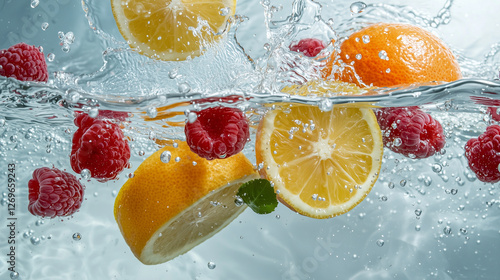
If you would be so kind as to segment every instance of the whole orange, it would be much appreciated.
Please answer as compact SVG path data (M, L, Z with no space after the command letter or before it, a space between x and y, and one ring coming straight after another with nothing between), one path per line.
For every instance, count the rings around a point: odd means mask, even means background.
M434 81L449 82L462 78L459 65L452 51L437 37L431 33L419 27L406 24L378 23L369 26L359 31L354 33L340 44L340 53L333 53L324 71L325 76L338 80L355 83L359 86L369 86L386 87L398 85L430 82ZM332 76L332 66L335 65ZM340 60L336 59L338 54ZM340 63L341 59L345 64ZM359 76L357 78L354 72Z

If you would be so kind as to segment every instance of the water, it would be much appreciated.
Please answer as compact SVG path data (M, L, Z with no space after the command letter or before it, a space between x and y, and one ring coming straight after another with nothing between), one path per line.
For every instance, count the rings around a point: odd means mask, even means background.
M415 1L384 1L380 4L352 5L354 1L320 1L321 5L307 1L295 6L277 1L258 3L244 0L238 3L236 25L231 30L228 41L192 61L177 63L152 61L129 50L117 30L108 1L86 0L82 3L68 0L18 1L0 1L0 34L7 39L0 43L1 50L21 41L42 46L49 66L50 80L47 84L21 83L11 79L0 78L0 157L3 163L2 178L6 177L8 163L16 163L16 274L9 272L8 254L7 189L2 187L0 251L3 256L0 268L1 279L246 279L496 279L500 271L497 262L500 245L500 202L498 184L480 183L468 168L463 149L465 141L482 133L492 121L483 105L497 102L500 93L498 20L489 12L500 8L496 1ZM234 101L231 105L261 113L262 104L285 101L314 104L327 109L336 104L367 102L381 106L399 106L420 105L443 125L448 141L442 152L424 160L412 160L386 150L379 180L365 201L348 213L330 220L315 220L297 215L280 204L273 214L259 216L248 209L224 230L186 254L164 264L153 266L142 265L132 254L122 238L113 216L113 203L117 192L139 164L157 149L154 139L183 138L183 130L175 124L189 118L189 111L208 106L201 102L179 103L186 100L229 97ZM447 84L380 90L369 96L340 96L327 99L291 96L278 92L284 84L301 83L316 76L317 62L286 52L289 42L311 35L324 40L340 38L361 24L377 21L401 21L422 25L439 34L458 55L465 79ZM44 166L52 166L72 172L68 159L74 130L73 111L81 110L94 115L99 109L110 109L130 113L122 131L131 139L131 167L123 171L117 180L102 183L90 178L86 171L77 176L86 184L86 195L81 210L71 217L41 220L27 212L27 183L34 169ZM254 162L254 134L244 153ZM155 119L165 114L161 106L173 105L171 118ZM177 160L166 153L161 161ZM259 115L252 115L250 121L256 125Z

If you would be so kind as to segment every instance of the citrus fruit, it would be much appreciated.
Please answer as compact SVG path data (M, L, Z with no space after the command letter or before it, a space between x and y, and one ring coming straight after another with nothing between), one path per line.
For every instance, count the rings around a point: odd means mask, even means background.
M321 111L316 105L289 105L267 112L259 125L256 140L256 156L260 174L273 182L279 200L298 213L315 218L328 218L345 213L361 202L370 191L376 180L380 171L383 149L381 133L375 115L370 108L333 106L330 111Z
M202 158L193 153L185 142L175 142L179 146L169 145L154 153L141 164L134 173L134 177L129 179L120 190L115 201L114 212L115 218L125 240L136 257L145 264L156 264L168 261L184 253L209 238L222 229L241 213L245 208L235 204L235 196L241 184L252 179L259 178L249 160L241 153L225 159L218 159L210 161Z
M312 80L300 85L295 84L293 85L286 86L280 91L290 94L295 95L308 96L329 97L343 95L363 95L369 93L370 88L361 88L355 84L346 82L330 80Z
M112 9L119 31L132 48L145 55L154 58L164 60L184 60L190 56L197 56L201 54L201 40L205 42L213 42L221 37L220 33L224 31L228 18L235 14L236 0L117 0L111 0ZM199 28L201 22L204 26L199 35L195 34L194 30Z
M413 25L389 23L377 23L369 26L349 36L340 46L340 53L334 52L326 66L324 73L329 77L333 69L333 79L354 83L361 86L365 85L381 87L438 81L439 82L450 82L462 78L459 65L452 51L438 37L423 29ZM338 62L337 55L345 64Z

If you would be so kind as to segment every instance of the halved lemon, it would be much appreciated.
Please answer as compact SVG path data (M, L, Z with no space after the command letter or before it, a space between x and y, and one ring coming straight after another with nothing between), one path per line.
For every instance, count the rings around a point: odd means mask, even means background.
M202 45L220 39L220 34L225 28L229 17L234 15L236 6L236 0L111 0L112 9L119 31L131 47L140 53L152 58L171 61L178 60L184 60L190 56L193 57L201 54Z
M115 201L114 212L115 218L125 240L136 257L145 264L157 264L165 262L185 253L197 245L211 237L225 227L244 210L245 206L239 206L235 204L236 193L242 183L259 177L250 161L241 153L228 158L209 161L194 154L185 142L174 142L179 146L169 145L158 151L145 160L134 173L134 177L129 179L120 190Z
M256 140L256 156L260 174L272 181L279 199L287 206L301 214L315 218L329 218L345 213L361 202L367 195L376 181L381 167L383 148L381 132L374 113L370 108L334 106L331 111L322 111L316 106L290 104L268 112L260 123Z

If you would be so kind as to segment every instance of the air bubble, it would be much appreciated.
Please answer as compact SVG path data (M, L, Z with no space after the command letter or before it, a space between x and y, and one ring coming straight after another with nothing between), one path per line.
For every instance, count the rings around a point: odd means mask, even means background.
M74 241L80 241L82 237L80 233L76 232L77 233L74 233L72 237Z
M420 209L416 209L415 212L416 217L417 216L421 216L422 212L422 210Z
M243 199L240 197L236 197L234 201L235 205L238 207L242 206L244 203Z
M360 54L356 54L355 56L357 60L360 60L362 57L362 55Z
M441 172L443 167L442 166L441 164L437 163L435 164L433 164L432 167L432 171L436 173L437 173Z
M10 278L13 279L18 279L20 275L18 272L14 271L10 273Z
M40 238L33 236L30 238L30 242L34 245L39 245L40 243Z
M36 8L39 4L39 0L32 0L30 5L31 7L32 8Z
M359 2L355 2L351 4L350 9L353 14L358 14L364 11L364 10L367 6L364 2L360 2L359 0Z
M51 53L47 54L47 60L50 62L54 61L55 58L55 54Z
M207 266L208 266L209 269L215 269L216 268L216 264L213 262L208 262Z
M395 185L393 182L389 182L388 185L388 186L390 189L394 189Z
M148 107L146 111L146 112L148 116L148 117L153 118L155 118L156 117L158 113L156 108L154 107Z
M322 111L327 112L332 110L333 106L332 101L328 99L322 99L324 100L320 101L319 108Z
M384 50L383 50L379 52L379 57L383 60L389 60L387 52Z
M385 243L384 240L380 239L379 238L376 242L377 246L382 247L384 244Z
M44 32L49 26L49 23L47 22L43 22L41 26L41 28Z
M178 70L176 69L172 69L169 73L168 75L170 79L174 79L177 78L178 74Z
M183 94L186 94L190 92L191 90L191 86L187 83L182 83L178 85L178 91Z
M92 108L91 108L88 113L88 115L92 118L96 118L98 116L99 112L98 108L94 108L96 107Z
M83 179L88 180L91 178L91 174L90 170L86 169L84 169L80 172L80 176L81 175Z
M447 235L450 235L452 231L451 227L449 226L447 226L443 228L443 233Z
M197 119L197 114L193 112L189 112L187 118L188 123L190 123L190 124L195 122Z
M404 187L406 185L407 181L403 179L403 180L400 181L401 188L402 187Z
M225 7L221 9L220 8L220 13L218 13L222 16L226 16L229 15L230 11L230 8L226 7Z
M368 43L370 42L370 38L369 35L365 35L361 37L363 38L362 39L363 43L367 44Z

